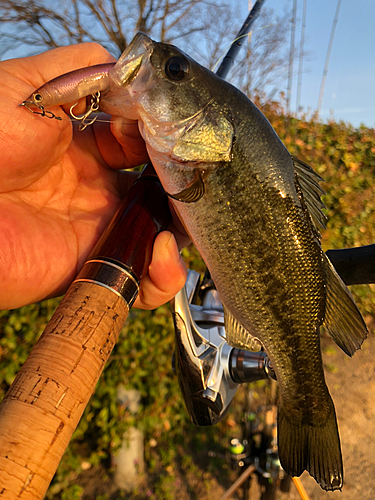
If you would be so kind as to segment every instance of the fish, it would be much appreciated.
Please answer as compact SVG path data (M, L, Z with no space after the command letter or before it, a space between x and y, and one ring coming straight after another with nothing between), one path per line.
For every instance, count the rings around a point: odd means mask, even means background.
M334 405L325 381L320 344L320 328L323 324L335 342L351 357L367 336L366 325L349 292L322 249L319 230L325 225L320 178L305 162L291 156L267 119L248 97L174 46L156 41L139 32L115 65L108 72L109 86L101 95L100 109L110 114L136 120L153 165L185 229L207 265L223 303L227 341L231 346L249 349L261 344L270 358L279 384L278 423L278 446L281 465L290 476L299 476L306 469L324 490L332 491L343 486L343 468L340 441Z

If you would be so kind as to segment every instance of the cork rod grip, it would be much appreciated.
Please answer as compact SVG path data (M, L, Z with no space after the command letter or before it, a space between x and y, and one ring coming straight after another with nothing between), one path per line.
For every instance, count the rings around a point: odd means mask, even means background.
M79 282L73 284L55 312L44 332L17 376L0 407L0 498L6 500L17 499L34 500L43 498L64 452L79 421L118 337L129 312L126 302L122 298L106 288L91 283Z

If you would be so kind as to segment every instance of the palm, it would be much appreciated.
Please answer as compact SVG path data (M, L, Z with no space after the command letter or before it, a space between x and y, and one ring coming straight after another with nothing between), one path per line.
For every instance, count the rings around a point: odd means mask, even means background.
M74 69L71 56L68 70L49 56L59 51L53 51L37 57L44 58L44 75L36 70L29 58L21 68L18 61L7 61L0 64L0 79L3 83L0 111L3 128L0 132L0 155L2 175L0 181L0 277L2 285L0 293L0 305L4 308L10 308L61 293L72 280L119 204L122 194L132 179L115 169L137 165L146 159L144 146L136 132L121 140L122 146L116 141L107 124L99 124L81 134L74 130L69 120L63 121L53 120L29 113L26 109L17 105L36 88L55 76ZM108 62L111 57L102 49L91 45L85 61L86 65ZM82 47L78 56L82 58ZM55 114L63 115L61 110Z

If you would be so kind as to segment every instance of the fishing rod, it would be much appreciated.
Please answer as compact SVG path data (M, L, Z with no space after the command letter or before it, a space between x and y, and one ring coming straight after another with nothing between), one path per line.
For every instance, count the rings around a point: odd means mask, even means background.
M329 249L326 253L336 270L346 285L367 284L375 283L375 244L370 245L344 249Z
M74 431L92 394L140 289L141 281L149 266L155 237L161 231L167 229L171 219L166 195L152 167L148 166L134 184L113 219L59 305L43 333L16 377L0 406L0 491L2 500L41 500L45 494ZM247 19L243 33L249 29L263 0L258 0ZM224 69L234 57L233 53L222 62Z
M238 54L241 48L243 43L243 39L248 35L254 22L258 16L260 12L262 6L265 0L257 0L253 7L249 13L244 23L239 31L236 36L229 49L227 53L224 57L216 73L220 77L225 80L234 63L234 61Z

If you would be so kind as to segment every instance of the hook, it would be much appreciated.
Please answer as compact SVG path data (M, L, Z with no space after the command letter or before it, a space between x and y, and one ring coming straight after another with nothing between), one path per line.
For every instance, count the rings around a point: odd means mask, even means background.
M100 100L100 91L99 91L91 95L91 99L90 104L87 108L85 113L80 116L74 114L72 110L79 103L75 103L70 109L69 113L72 118L76 120L81 122L79 126L79 132L84 130L95 122L97 118L97 115L90 121L85 121L93 112L97 112L99 110Z
M81 122L79 126L79 130L82 131L95 122L97 118L97 115L89 121L87 120L91 113L99 111L100 99L100 91L99 91L91 95L91 99L90 104L87 108L85 113L80 116L73 114L73 108L79 103L75 103L70 109L69 114L73 119ZM25 107L29 111L34 114L38 114L44 117L61 121L62 119L61 117L57 116L51 111L45 109L44 106L33 101L24 101L19 105ZM38 111L32 108L36 108L40 111Z
M38 104L32 101L23 101L20 105L20 106L24 106L27 110L34 114L38 114L44 117L50 118L51 119L55 119L61 121L62 119L61 117L57 116L51 111L45 109L43 105ZM41 111L35 111L37 110L31 108L31 106L34 106L40 110Z

